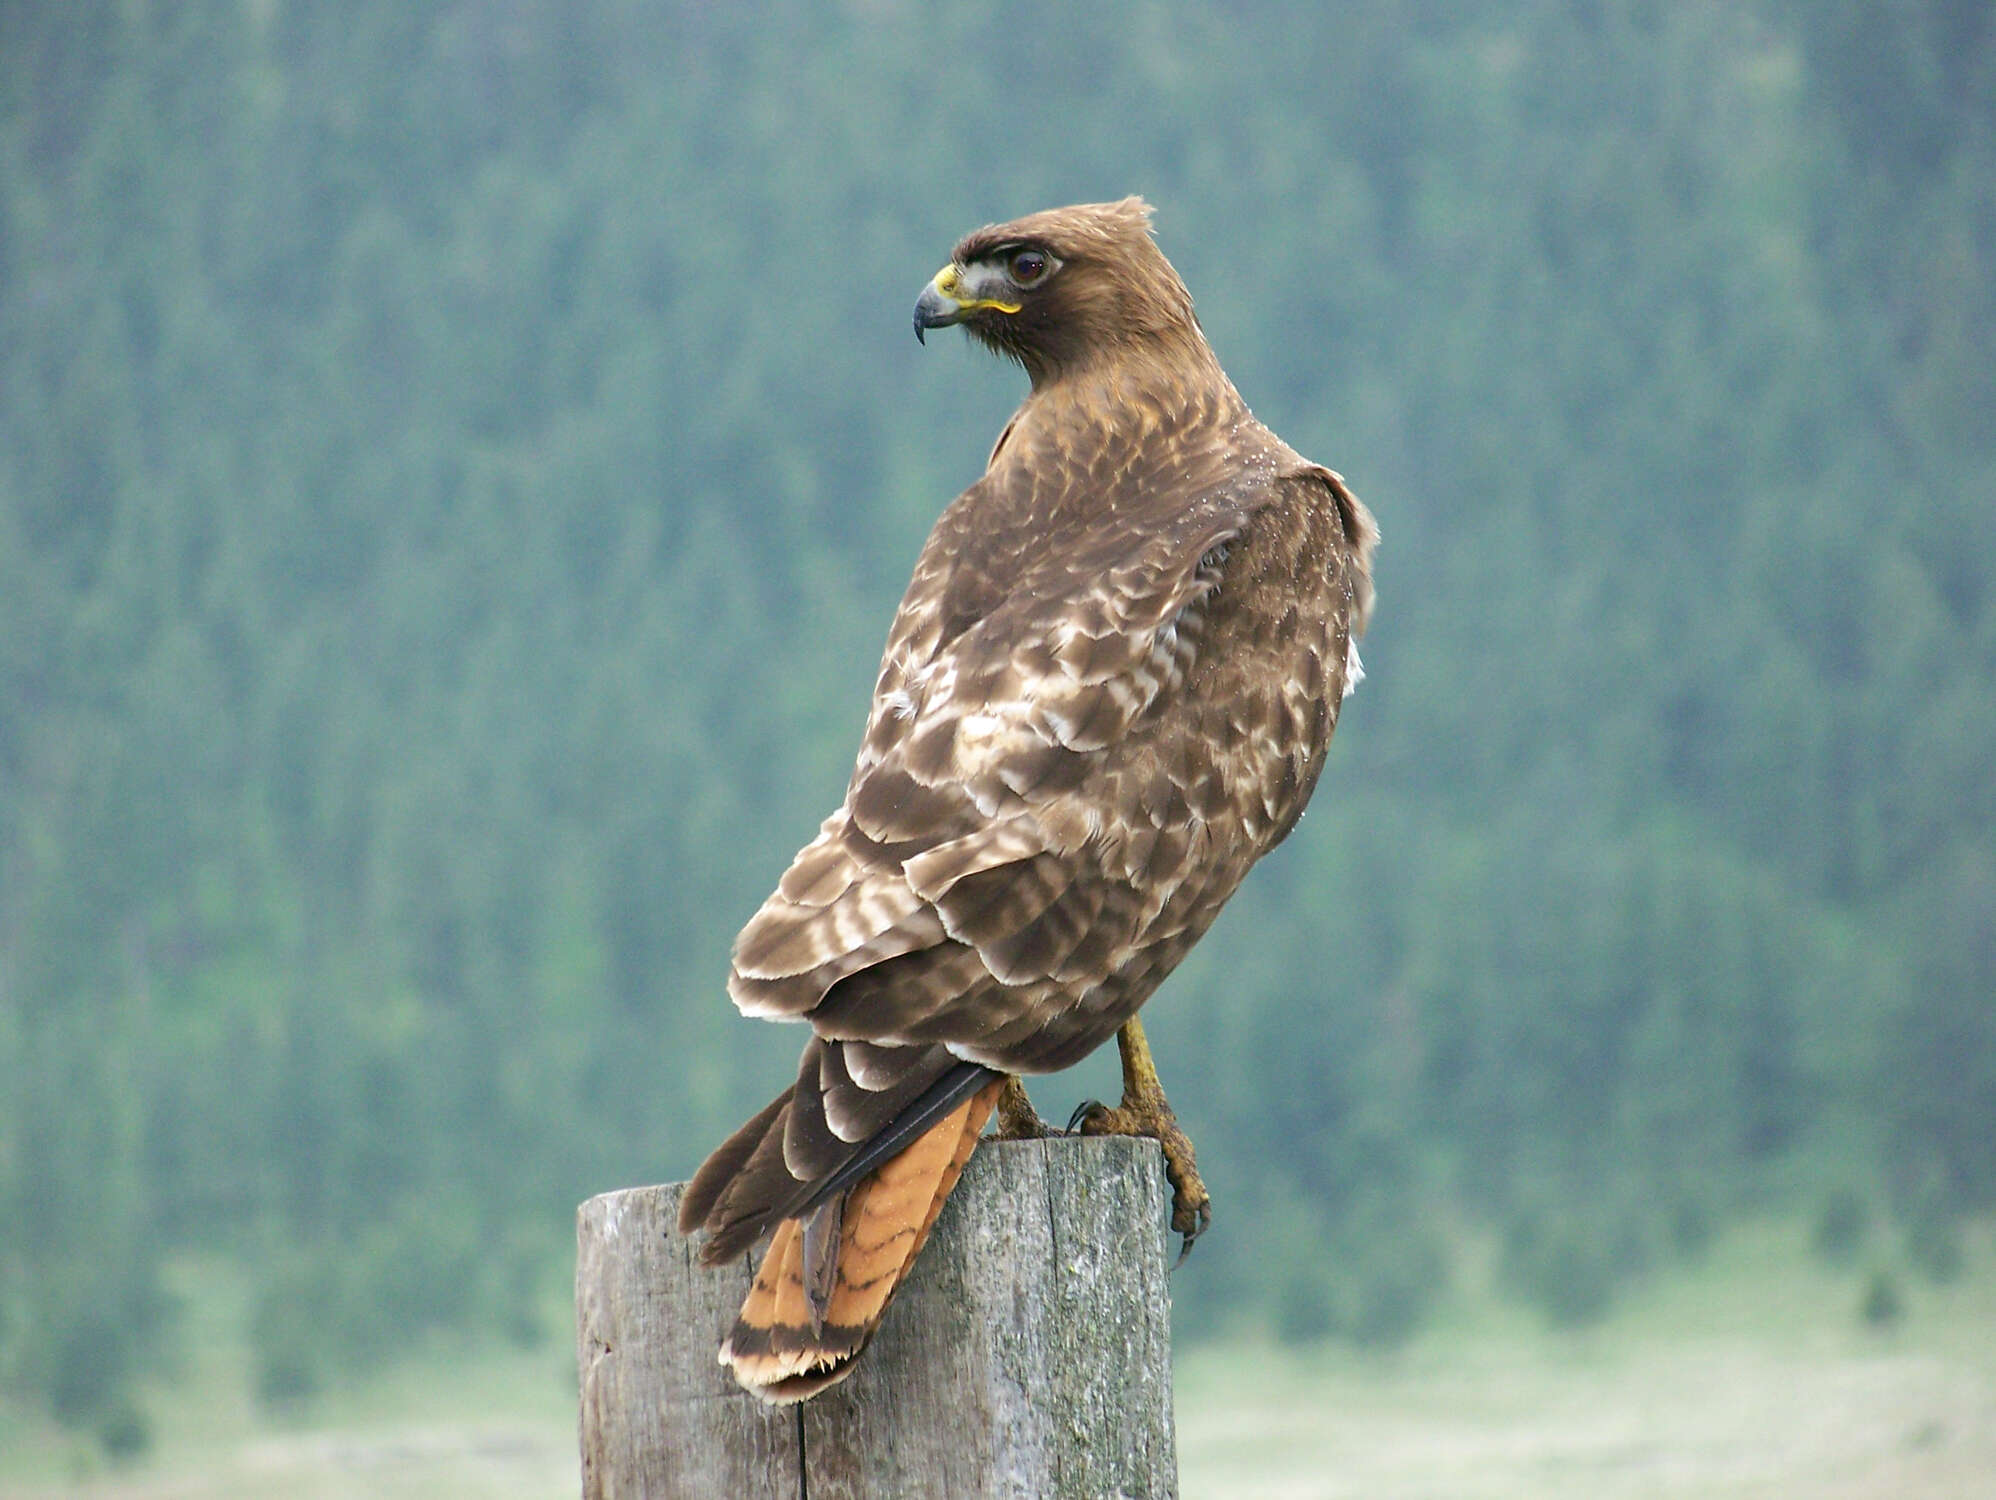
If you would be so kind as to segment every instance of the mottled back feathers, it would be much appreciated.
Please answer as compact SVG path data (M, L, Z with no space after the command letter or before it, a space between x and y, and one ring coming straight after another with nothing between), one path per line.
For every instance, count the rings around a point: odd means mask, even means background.
M738 1254L812 1189L865 1154L939 1079L979 1094L1001 1075L1066 1067L1114 1034L1202 934L1253 863L1295 825L1322 767L1371 600L1372 519L1334 473L1306 461L1254 419L1210 353L1180 281L1150 239L1144 207L1134 200L1034 216L967 237L956 262L1037 244L1060 264L1040 297L966 321L971 333L1022 361L1034 387L995 447L987 471L937 520L891 627L848 793L738 938L728 990L745 1014L805 1021L814 1031L793 1087L713 1155L685 1198L684 1225L711 1229L710 1255ZM804 1221L769 1284L794 1275L811 1328L781 1337L808 1351L856 1198L841 1223ZM966 1116L950 1115L920 1174L957 1157ZM777 1361L786 1381L814 1364L802 1353ZM738 1329L734 1349L776 1347Z

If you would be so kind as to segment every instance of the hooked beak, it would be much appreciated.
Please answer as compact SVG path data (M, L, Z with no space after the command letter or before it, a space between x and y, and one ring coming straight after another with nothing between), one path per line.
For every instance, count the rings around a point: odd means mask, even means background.
M962 321L969 314L963 304L943 294L933 280L922 292L915 305L913 316L914 331L919 342L926 343L925 334L928 329L950 326Z

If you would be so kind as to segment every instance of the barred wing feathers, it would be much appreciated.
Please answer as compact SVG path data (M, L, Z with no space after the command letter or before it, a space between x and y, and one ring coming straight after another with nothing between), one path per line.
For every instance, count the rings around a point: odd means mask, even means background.
M774 1226L779 1235L723 1357L765 1397L790 1400L837 1376L869 1336L893 1287L839 1305L867 1312L857 1329L829 1339L822 1319L840 1291L840 1262L884 1231L838 1216L900 1200L876 1184L885 1165L947 1191L1004 1073L1048 1071L1078 1061L1125 1022L1208 926L1254 860L1293 826L1320 769L1369 597L1370 520L1333 474L1309 465L1217 396L1170 432L1163 420L1118 431L1052 423L1057 441L1015 422L986 476L938 520L892 629L849 792L737 940L729 992L745 1014L805 1020L813 1030L795 1084L708 1160L684 1199L682 1226L709 1228L708 1259L737 1255Z
M995 547L961 547L944 517L897 619L850 792L739 937L729 990L746 1014L807 1019L834 1058L866 1044L865 1063L833 1086L801 1076L786 1129L788 1167L801 1180L833 1169L842 1150L882 1129L906 1100L908 1076L931 1083L954 1057L1010 1072L1062 1067L1109 1036L1203 928L1255 857L1301 809L1336 711L1347 654L1335 621L1309 641L1293 602L1261 619L1258 595L1297 593L1299 570L1333 592L1349 592L1336 479L1305 468L1243 491L1109 509L1113 523L1018 550L1019 579L978 615L942 628L952 605L989 587ZM1194 702L1186 686L1202 670L1261 682L1227 681ZM1214 627L1229 635L1221 661L1201 662ZM966 588L945 563L955 555L978 574ZM1240 849L1217 862L1208 852L1221 843Z

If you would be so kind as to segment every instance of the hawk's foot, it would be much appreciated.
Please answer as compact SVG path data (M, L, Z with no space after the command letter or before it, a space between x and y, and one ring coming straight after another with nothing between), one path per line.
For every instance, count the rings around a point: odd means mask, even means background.
M1124 1092L1120 1106L1113 1109L1093 1100L1079 1106L1069 1121L1069 1130L1086 1135L1128 1135L1156 1139L1164 1153L1167 1176L1173 1190L1171 1227L1183 1236L1180 1263L1211 1222L1211 1198L1198 1171L1193 1143L1179 1126L1159 1082L1143 1031L1134 1017L1117 1034L1124 1070Z
M997 1101L996 1110L999 1126L995 1139L1007 1140L1048 1138L1059 1134L1038 1114L1027 1093L1019 1076L1008 1077Z

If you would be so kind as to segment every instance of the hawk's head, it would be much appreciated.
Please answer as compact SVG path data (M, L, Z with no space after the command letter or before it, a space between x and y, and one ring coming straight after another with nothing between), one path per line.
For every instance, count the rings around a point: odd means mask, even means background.
M961 324L978 340L1024 364L1036 386L1103 356L1148 351L1163 357L1186 347L1204 348L1188 292L1150 236L1150 205L1135 196L1113 203L1080 205L1044 211L967 235L919 297L913 316L918 339L930 328Z

